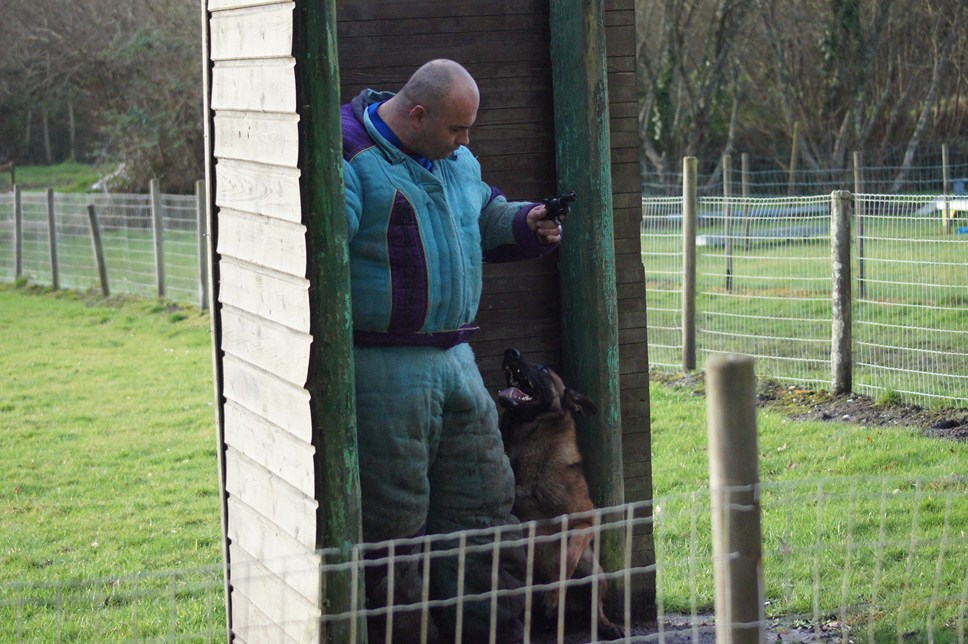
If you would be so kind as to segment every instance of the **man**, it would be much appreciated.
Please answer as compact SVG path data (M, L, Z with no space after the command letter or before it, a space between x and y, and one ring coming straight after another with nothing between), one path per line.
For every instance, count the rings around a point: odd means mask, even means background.
M420 67L397 94L366 90L342 108L342 122L354 333L357 406L364 538L367 542L516 524L510 513L514 494L513 475L503 451L495 406L486 390L467 339L477 330L474 324L481 292L482 261L504 261L538 257L554 249L562 237L559 224L548 220L542 204L510 201L482 181L479 163L467 148L480 101L478 86L466 69L451 60L434 60ZM450 599L457 596L457 558L435 559L430 572L431 599ZM466 601L462 617L464 642L488 637L490 601ZM466 557L464 596L491 590L490 552ZM501 599L497 617L498 641L515 641L523 598ZM415 565L395 568L396 599L420 599L420 573ZM444 638L454 640L457 619L453 606L434 610L434 620ZM513 588L522 584L511 557L502 557L501 588ZM386 603L385 590L376 574L367 575L370 604ZM396 631L395 637L414 633L410 626ZM397 626L407 618L394 615Z

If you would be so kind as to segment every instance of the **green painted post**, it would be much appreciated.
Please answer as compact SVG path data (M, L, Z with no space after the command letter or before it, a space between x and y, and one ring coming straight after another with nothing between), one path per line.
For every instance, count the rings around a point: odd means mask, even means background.
M559 191L576 191L578 199L565 226L559 266L562 300L563 358L566 381L599 403L600 414L580 420L580 440L593 500L600 507L624 503L617 308L612 203L608 96L605 59L604 5L600 0L551 0L550 7L551 55L553 79ZM601 559L606 572L622 569L624 540L619 530L602 532Z
M346 222L339 109L339 73L335 0L297 3L295 15L295 30L301 178L300 183L304 221L307 227L308 277L310 282L311 332L313 339L307 388L310 393L316 452L317 518L317 543L320 548L339 548L348 560L353 544L362 541L359 471L356 434L355 391ZM321 579L324 614L349 613L354 597L364 597L359 586L354 593L351 571L326 573ZM323 641L348 642L352 624L347 621L324 622ZM360 633L367 632L362 621L355 626Z

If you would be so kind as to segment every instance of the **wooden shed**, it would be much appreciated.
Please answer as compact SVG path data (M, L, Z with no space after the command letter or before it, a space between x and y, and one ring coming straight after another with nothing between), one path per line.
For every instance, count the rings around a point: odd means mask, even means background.
M634 0L582 3L572 0L434 0L308 3L267 0L202 0L206 32L206 141L213 267L212 304L227 584L228 627L237 641L314 641L327 638L318 618L335 588L323 588L317 551L353 539L358 520L352 467L355 457L341 442L353 439L352 392L347 290L339 246L346 219L337 207L341 194L337 106L365 88L397 90L417 66L437 56L458 60L477 78L483 100L469 146L481 160L485 180L515 199L533 199L573 189L580 195L561 250L537 262L486 266L479 334L472 343L489 388L501 385L500 358L508 345L556 368L607 406L588 445L587 470L599 506L652 498L644 276L640 256L640 196ZM636 615L646 619L654 610L654 579L646 575L632 589ZM635 538L634 567L655 563L650 529L642 527Z

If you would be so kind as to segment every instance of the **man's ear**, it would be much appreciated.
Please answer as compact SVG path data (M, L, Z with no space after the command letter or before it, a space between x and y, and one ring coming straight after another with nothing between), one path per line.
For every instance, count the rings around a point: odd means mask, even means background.
M578 415L589 416L593 415L599 411L597 404L587 396L569 388L565 390L563 398L563 406Z
M409 118L412 126L419 126L428 115L428 111L423 105L417 104L412 107L409 113Z

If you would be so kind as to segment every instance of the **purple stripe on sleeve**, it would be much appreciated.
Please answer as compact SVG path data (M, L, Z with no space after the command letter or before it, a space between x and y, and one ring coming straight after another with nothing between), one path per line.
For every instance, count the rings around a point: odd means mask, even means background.
M490 263L497 263L537 258L552 251L557 248L559 244L542 244L539 240L536 233L530 229L527 223L527 214L539 204L533 203L525 204L516 214L512 226L515 244L508 244L485 250L483 256L484 261Z
M422 241L414 207L403 193L397 191L395 195L387 232L387 237L391 282L391 314L387 331L393 333L412 333L420 330L424 323L428 308L428 270Z

